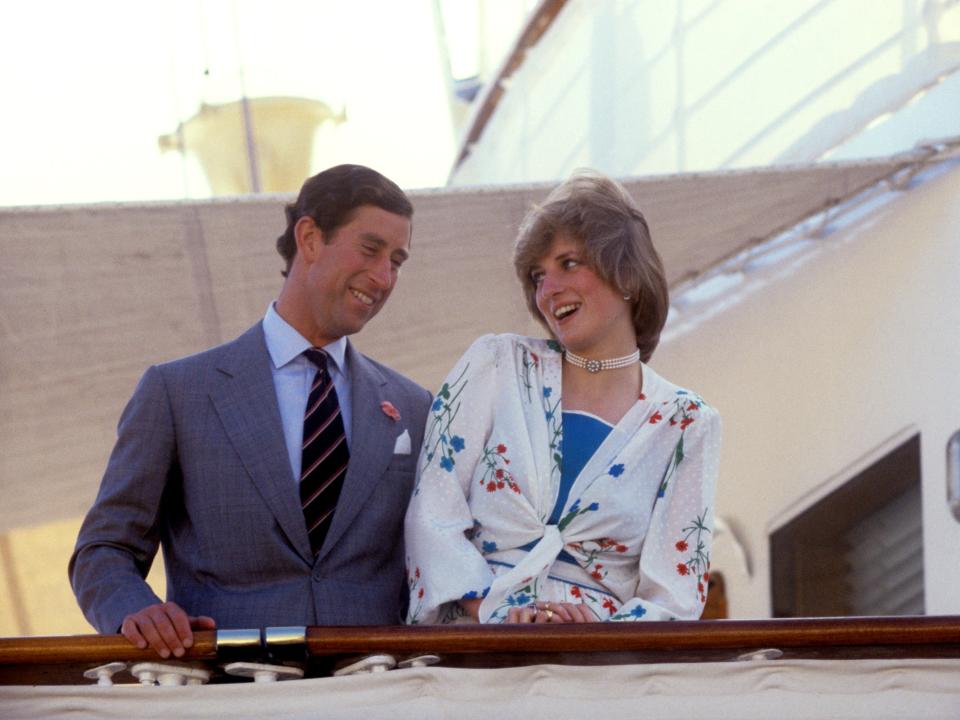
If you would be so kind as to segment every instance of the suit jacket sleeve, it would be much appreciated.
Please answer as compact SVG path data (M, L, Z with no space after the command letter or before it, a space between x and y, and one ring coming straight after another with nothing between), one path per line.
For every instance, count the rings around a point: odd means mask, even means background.
M159 546L158 519L164 493L171 478L177 475L175 434L167 391L162 374L157 367L151 367L144 375L120 419L116 444L113 450L95 502L82 525L68 570L75 595L88 621L101 633L117 633L126 615L161 601L144 580Z

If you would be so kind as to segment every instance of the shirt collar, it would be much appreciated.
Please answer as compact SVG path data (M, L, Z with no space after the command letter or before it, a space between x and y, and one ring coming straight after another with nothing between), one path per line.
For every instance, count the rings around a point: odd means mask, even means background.
M263 319L263 327L267 349L275 368L279 369L302 355L304 351L314 346L292 326L278 314L275 308L275 303L271 302ZM345 356L347 340L345 336L323 346L338 370L345 375Z

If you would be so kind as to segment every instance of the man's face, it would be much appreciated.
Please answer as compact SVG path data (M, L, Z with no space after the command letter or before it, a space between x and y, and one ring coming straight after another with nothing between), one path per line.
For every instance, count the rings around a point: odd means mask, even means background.
M306 328L313 336L306 336L317 346L357 332L382 308L397 281L401 266L409 256L411 229L410 219L371 205L363 205L356 209L351 220L325 236L309 218L300 221L307 223L305 243L299 250L305 262L305 288L311 327Z

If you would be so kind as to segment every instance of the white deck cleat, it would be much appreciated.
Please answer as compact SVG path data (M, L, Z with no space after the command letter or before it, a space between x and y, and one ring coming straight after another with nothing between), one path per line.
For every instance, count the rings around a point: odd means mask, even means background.
M425 655L413 656L405 659L399 662L397 666L399 668L413 668L424 667L436 664L441 661L441 657L433 654L423 654Z
M277 682L278 680L299 679L303 677L304 673L303 669L297 667L249 662L233 662L225 666L224 670L230 675L253 678L254 682Z
M773 660L777 659L783 656L784 653L780 650L775 648L767 648L763 649L760 649L739 655L736 659L739 661L750 661Z
M201 685L209 681L210 671L184 664L149 662L135 664L130 671L142 685L151 685L158 684L162 686Z
M88 679L96 679L98 686L113 686L112 676L116 673L125 670L128 665L124 662L112 662L100 666L89 669L84 672L84 677Z
M384 672L397 666L397 662L393 656L386 654L378 654L376 655L370 655L337 670L333 673L335 677L345 676L359 674L366 674Z

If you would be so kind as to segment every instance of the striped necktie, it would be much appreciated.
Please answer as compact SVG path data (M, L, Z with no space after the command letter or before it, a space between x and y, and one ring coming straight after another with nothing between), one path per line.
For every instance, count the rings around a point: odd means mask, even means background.
M303 353L317 368L308 400L304 419L300 491L300 496L311 546L314 554L318 553L332 521L349 462L349 452L337 395L328 367L328 357L326 352L317 348L310 348Z

